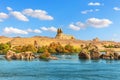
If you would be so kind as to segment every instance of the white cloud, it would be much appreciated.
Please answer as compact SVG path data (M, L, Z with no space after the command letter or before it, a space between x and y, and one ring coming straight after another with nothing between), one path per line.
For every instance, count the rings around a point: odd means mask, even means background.
M87 25L97 28L100 28L107 27L111 24L113 24L111 23L113 22L108 19L101 19L95 18L91 18L89 19L88 19L86 23L87 23Z
M57 32L57 28L53 27L47 27L49 28L45 27L41 27L41 30L46 31Z
M96 12L100 10L98 9L94 9L96 10L91 9L89 10L85 10L80 12L83 14L88 14L86 13Z
M68 26L72 29L77 31L80 30L80 27L73 24L71 24Z
M46 11L38 9L35 10L31 9L25 9L21 12L19 11L15 11L10 7L6 7L6 8L9 12L10 15L8 16L12 16L11 15L17 19L21 21L29 21L29 19L25 16L31 16L29 17L37 18L41 20L53 20L54 18L52 16L48 15L48 13ZM3 21L1 18L0 21Z
M37 10L29 9L25 9L24 11L23 9L23 14L24 14L31 17L40 19L41 20L53 20L53 17L47 14L47 12L43 10Z
M41 33L42 31L38 29L32 30L33 29L28 29L25 31L32 33Z
M116 11L120 11L120 8L118 7L117 7L112 8Z
M43 32L39 29L33 29L35 30L31 29L24 30L12 27L6 27L3 29L3 33L8 34L22 34L23 35L31 33L38 33L36 34Z
M28 34L28 32L27 31L16 28L10 27L5 27L3 31L5 34Z
M35 28L34 33L41 33L41 30L37 29L36 30Z
M0 22L3 22L3 20L8 18L9 16L5 13L1 12L0 15Z
M45 27L41 27L41 30L46 31L49 29Z
M9 13L17 19L21 21L29 21L29 19L20 12L16 11L13 11Z
M70 24L69 27L74 30L78 30L91 26L89 27L100 28L108 27L111 23L112 25L112 21L111 21L108 19L102 19L94 18L91 18L87 19L85 23L78 22Z
M102 4L98 2L91 2L87 4L90 6L100 6Z
M81 11L82 14L86 14L90 12L93 12L92 8L91 10L87 10Z
M86 24L85 24L81 22L76 22L74 25L73 23L69 25L69 29L70 28L77 31L81 29L86 27Z
M10 11L14 10L10 7L7 7L5 8L9 11Z

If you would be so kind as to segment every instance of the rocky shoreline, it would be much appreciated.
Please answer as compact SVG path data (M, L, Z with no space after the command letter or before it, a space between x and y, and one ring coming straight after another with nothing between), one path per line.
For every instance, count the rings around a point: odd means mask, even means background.
M13 51L9 50L4 57L8 60L32 60L38 58L39 59L52 60L57 60L58 58L54 56L53 57L50 53L46 52L43 53L39 55L35 55L35 54L29 51L26 52L16 53Z
M107 49L105 52L105 54L101 54L97 46L90 44L82 48L81 52L78 54L80 60L81 59L100 59L113 60L120 60L120 54L111 49Z

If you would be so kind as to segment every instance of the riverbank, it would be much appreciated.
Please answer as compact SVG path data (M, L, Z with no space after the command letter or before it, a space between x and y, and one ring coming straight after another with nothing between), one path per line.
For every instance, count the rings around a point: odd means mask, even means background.
M70 44L75 48L80 48L80 45L85 45L91 43L95 45L99 48L100 51L105 51L106 48L103 46L108 46L109 49L109 47L115 50L116 51L120 51L120 47L118 46L120 46L120 42L108 41L104 41L100 40L102 41L98 40L100 41L90 40L84 41L86 40L71 39L59 39L47 37L39 36L27 37L29 38L25 37L9 37L1 36L0 39L0 43L10 43L12 47L19 46L32 45L36 45L36 47L40 46L40 47L44 46L48 46L52 43L55 42L53 43L58 43L58 42L63 46L68 45L66 44ZM115 45L116 48L114 48Z

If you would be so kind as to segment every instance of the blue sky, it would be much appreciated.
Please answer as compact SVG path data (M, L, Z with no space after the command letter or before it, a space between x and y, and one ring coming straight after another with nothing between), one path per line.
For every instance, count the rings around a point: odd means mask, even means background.
M56 33L57 28L62 28L64 33L74 35L77 39L86 40L90 40L96 37L98 37L102 40L109 40L120 41L120 26L120 0L19 0L21 1L15 0L0 0L0 35L8 36L12 37L19 36L25 37L38 36L46 36L53 37L57 34Z

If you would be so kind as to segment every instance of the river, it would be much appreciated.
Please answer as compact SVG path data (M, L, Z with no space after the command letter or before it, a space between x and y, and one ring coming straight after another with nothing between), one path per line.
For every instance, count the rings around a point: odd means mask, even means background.
M16 60L8 61L3 58L3 56L0 56L0 80L120 80L120 60L86 60L79 60L77 55L71 55L73 56L67 55L58 55L60 56L56 56L60 59L58 60L54 60L46 61L38 60L38 59L31 61L22 61Z

